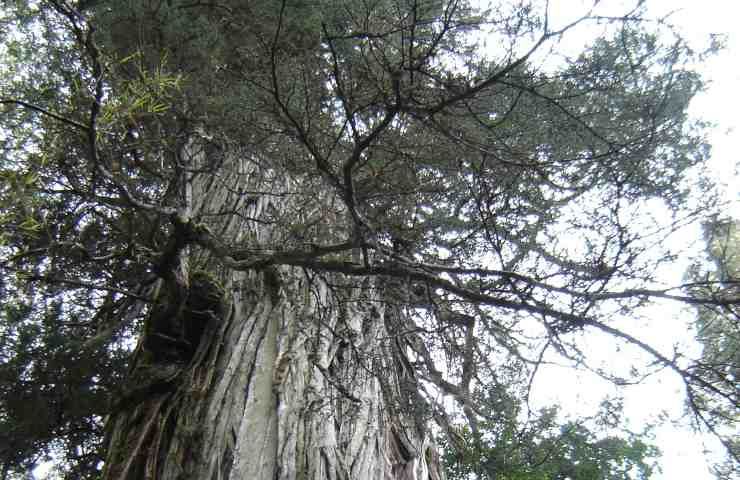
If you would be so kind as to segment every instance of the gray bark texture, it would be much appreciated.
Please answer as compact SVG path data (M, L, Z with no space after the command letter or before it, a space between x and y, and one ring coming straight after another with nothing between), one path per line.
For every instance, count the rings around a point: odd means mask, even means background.
M104 476L106 480L143 479L354 479L435 480L444 478L435 448L425 424L423 402L408 392L408 361L396 338L399 332L398 312L383 298L382 279L349 279L338 276L322 276L300 268L269 266L260 271L239 271L222 267L209 254L196 252L180 252L191 257L177 265L189 267L190 291L186 305L178 310L154 305L148 322L154 324L158 315L178 315L163 321L182 326L200 321L200 334L187 336L188 345L154 343L151 338L166 337L157 326L149 326L137 350L128 381L108 422L108 457ZM192 214L201 219L229 204L246 210L244 219L257 218L269 209L284 210L288 206L259 197L241 205L245 197L235 194L241 181L269 178L269 172L232 164L236 174L226 179L212 178L205 182L194 181ZM210 224L221 238L272 248L280 241L269 228L251 220L233 221ZM205 295L206 301L197 301L206 290L220 293ZM206 270L198 281L194 272ZM180 298L160 294L158 299Z

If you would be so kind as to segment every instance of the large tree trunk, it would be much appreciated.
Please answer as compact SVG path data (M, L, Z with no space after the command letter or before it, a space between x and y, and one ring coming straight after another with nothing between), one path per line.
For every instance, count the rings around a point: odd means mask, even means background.
M175 367L162 361L146 364L139 354L129 390L145 389L145 395L128 395L110 421L112 426L106 478L162 478L246 479L257 478L306 479L440 479L439 466L427 432L417 430L413 417L388 406L389 389L398 388L396 357L387 343L383 309L356 298L341 307L321 279L310 279L300 271L284 271L279 292L264 274L236 275L229 287L230 304L219 321L213 321L190 364ZM379 380L378 373L383 372L387 377Z
M346 191L322 176L314 159L302 146L290 145L290 136L279 137L289 145L273 145L272 130L282 131L273 96L261 97L243 86L270 80L279 61L294 61L291 53L276 60L274 46L259 43L265 34L271 39L280 28L264 22L282 22L282 10L269 1L253 5L263 16L256 20L247 8L197 8L143 1L121 10L100 10L99 21L117 58L136 58L156 72L163 61L187 77L187 99L180 107L187 115L159 118L154 141L168 142L154 163L168 157L173 177L169 188L179 213L167 233L171 240L156 272L160 277L152 294L154 302L129 374L108 421L108 448L104 479L137 479L437 479L443 477L426 423L429 413L408 385L413 374L398 337L404 331L381 278L355 279L293 267L270 265L236 268L223 258L242 248L240 257L349 242L356 226L346 203ZM182 241L190 228L205 228L228 249L209 248ZM243 122L242 110L262 133L251 137L250 128L243 125L233 139L229 122ZM361 252L344 251L335 260L357 262ZM226 67L243 72L231 77L216 72ZM254 57L249 41L268 49ZM317 57L308 55L303 61L313 69ZM197 35L217 43L206 48ZM286 88L293 88L291 78L283 78ZM273 117L260 119L261 108ZM273 83L274 96L283 86ZM314 88L325 88L320 79Z
M189 254L189 293L183 309L162 305L178 295L159 294L132 365L130 377L108 421L108 456L104 479L353 479L440 479L443 475L425 421L424 409L417 408L402 375L410 375L403 352L395 338L399 331L396 312L381 299L388 293L377 287L378 279L352 280L336 276L321 276L304 269L270 266L263 270L242 272L220 268L206 251ZM266 175L233 175L228 186L212 179L194 186L192 215L200 218L227 205L241 206L250 212L244 218L256 218L267 208L283 208L262 198L247 201L233 193L238 182ZM266 226L247 220L213 225L223 238L273 246L277 240ZM208 265L206 274L197 268Z

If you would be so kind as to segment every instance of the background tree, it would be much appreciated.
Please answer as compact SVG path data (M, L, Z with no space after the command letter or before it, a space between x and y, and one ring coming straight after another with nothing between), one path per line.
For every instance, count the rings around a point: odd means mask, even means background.
M674 259L662 241L685 222L698 221L715 207L696 171L707 158L699 124L689 123L684 110L702 81L685 66L693 53L661 24L646 21L639 6L617 18L590 12L568 25L552 25L548 3L501 4L480 12L462 1L185 1L47 2L6 2L5 64L17 66L3 71L3 260L2 373L15 381L3 392L0 421L20 427L3 454L4 476L24 470L46 451L63 449L69 478L96 477L104 455L103 478L443 478L433 436L464 420L475 439L495 421L496 409L486 408L486 386L508 377L524 393L549 352L585 365L579 339L601 332L647 353L654 365L671 369L724 408L738 407L734 393L688 364L629 333L630 315L657 297L736 310L738 300L660 284L655 272ZM571 30L590 23L604 26L603 35L579 56L550 67L545 53ZM37 422L13 401L20 393L61 413ZM646 222L638 213L657 202L670 212L671 221ZM566 444L593 449L599 442L573 427ZM500 43L491 53L479 49L480 32ZM600 371L624 384L622 373ZM526 376L506 376L515 367Z
M648 479L656 469L650 458L658 453L655 448L645 443L639 438L624 438L617 436L605 436L600 438L584 426L576 423L554 424L552 412L543 412L543 417L532 423L533 430L522 430L520 426L509 425L507 429L489 441L471 437L468 445L460 452L457 447L450 446L444 458L448 479L489 479L522 480L571 479L578 480L607 479L611 480Z
M717 305L700 305L697 309L696 331L698 340L702 345L701 362L697 367L701 376L717 388L724 390L728 396L737 398L736 384L740 366L740 324L736 305L726 305L726 301L738 297L738 287L740 279L740 232L738 220L730 218L706 222L704 231L707 247L706 251L709 263L697 261L691 268L687 277L696 282L695 293L718 300ZM740 451L736 435L738 420L737 410L718 400L705 388L690 388L688 398L689 408L702 416L706 427L713 433L726 437L726 443L736 457ZM737 466L728 461L724 466L719 466L716 473L723 478L731 478Z
M479 392L478 403L485 411L496 412L477 425L477 431L473 432L463 419L455 419L448 435L441 436L439 443L443 452L442 460L449 480L478 479L521 480L581 479L586 480L624 480L638 478L647 479L655 472L659 450L649 443L650 427L641 432L630 432L623 427L622 403L615 400L604 400L595 416L562 421L557 406L531 411L512 385L521 385L523 378L517 383L507 378L505 383L489 383L483 391ZM511 372L516 376L523 376L525 372Z

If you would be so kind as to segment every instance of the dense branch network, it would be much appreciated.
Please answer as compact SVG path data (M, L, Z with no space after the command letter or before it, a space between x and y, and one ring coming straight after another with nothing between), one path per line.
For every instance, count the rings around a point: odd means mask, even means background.
M66 22L80 74L73 111L64 112L17 97L0 102L41 114L38 127L69 132L68 138L50 140L51 159L38 162L48 172L38 207L54 211L53 199L63 198L70 218L65 239L37 214L48 238L35 231L37 245L26 249L30 234L0 265L4 272L26 273L26 280L110 293L130 301L114 311L120 327L133 320L156 278L166 278L189 257L214 260L228 271L299 270L353 281L372 278L393 284L400 293L385 301L399 312L399 329L420 391L426 382L456 400L473 429L487 414L475 398L494 369L485 356L500 346L519 361L541 362L550 346L567 356L580 357L564 338L591 328L633 345L682 377L691 396L696 388L738 408L738 397L726 380L711 380L616 326L609 316L620 309L632 311L657 298L738 312L739 297L706 293L732 282L693 281L665 287L653 271L672 257L657 247L678 225L653 226L638 211L656 197L689 220L699 217L678 185L703 158L696 154L703 140L684 134L685 106L701 84L695 74L680 69L681 43L662 48L652 33L643 32L638 9L612 19L590 13L554 30L546 11L525 21L515 16L486 17L461 1L411 2L408 11L393 2L323 3L313 11L285 0L241 10L227 2L219 6L177 4L171 10L201 28L188 37L164 20L168 6L153 10L152 31L117 51L108 42L131 24L111 12L82 13L63 0L47 2ZM544 50L571 31L588 23L608 22L615 33L564 66L537 65ZM474 53L469 32L485 28L506 34L508 45L488 58ZM518 327L535 318L545 331L538 356L524 345L529 334ZM70 270L37 273L45 258L75 258ZM219 40L211 56L202 54L201 37ZM179 85L176 72L187 71L193 59L204 62ZM160 38L172 39L154 55L143 53ZM454 358L452 370L438 366L439 355ZM690 399L694 411L713 429L700 405Z

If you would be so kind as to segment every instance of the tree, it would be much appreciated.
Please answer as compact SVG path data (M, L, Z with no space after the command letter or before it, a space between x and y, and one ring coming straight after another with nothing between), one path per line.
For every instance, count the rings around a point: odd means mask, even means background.
M528 411L510 387L495 384L487 386L486 397L479 399L481 405L496 414L479 423L475 433L463 421L453 426L449 436L442 436L439 443L443 452L442 458L448 480L464 480L468 479L529 480L571 479L576 480L624 480L638 478L649 479L656 467L656 460L660 453L656 447L645 442L649 439L649 430L637 433L625 431L620 425L623 419L621 402L605 399L597 416L564 422L558 421L558 407L544 408L537 412Z
M655 469L645 458L656 454L653 448L638 439L626 440L617 436L598 439L584 426L568 422L558 430L545 436L518 438L528 443L503 444L483 444L478 441L463 456L448 449L446 458L448 478L452 480L473 478L481 479L530 480L560 479L589 480L597 479L624 480L633 478L648 479Z
M687 120L685 108L702 81L686 66L693 53L661 23L647 22L639 5L618 18L590 11L567 25L554 25L548 3L501 4L480 12L462 0L300 1L209 2L134 0L123 2L49 0L7 3L4 63L21 66L3 73L3 260L2 374L14 380L2 396L0 422L24 426L1 453L6 478L48 451L60 451L73 478L96 478L104 456L103 478L351 478L436 479L445 477L433 439L460 417L475 436L497 415L484 404L486 387L516 368L526 374L515 399L523 399L539 364L553 354L584 364L578 341L600 331L648 353L654 365L670 369L720 403L737 406L737 398L673 355L657 350L629 331L629 315L656 298L737 309L738 297L716 298L681 285L662 285L654 272L673 258L660 240L713 209L712 197L696 172L707 156L700 125ZM578 56L551 66L545 54L572 30L587 24L605 25L603 35ZM19 391L62 412L26 427L29 415L10 401ZM657 202L669 210L673 221L645 224L636 213ZM490 53L480 49L481 31L500 42ZM575 429L572 445L594 443ZM617 383L629 380L603 371Z
M701 362L697 369L703 378L714 387L723 390L727 396L737 398L736 383L740 370L740 325L736 305L727 305L720 302L715 305L698 305L697 310L696 332L698 341L702 344ZM737 219L725 218L706 222L704 232L707 245L706 253L710 263L698 261L690 268L687 277L696 282L695 293L704 297L722 300L737 298L740 274L740 223ZM701 414L704 425L712 432L725 438L724 442L737 458L740 446L735 435L738 423L737 410L727 403L720 401L706 388L695 388L688 389L688 401L690 409ZM731 461L723 466L717 466L718 477L731 478L735 467Z

